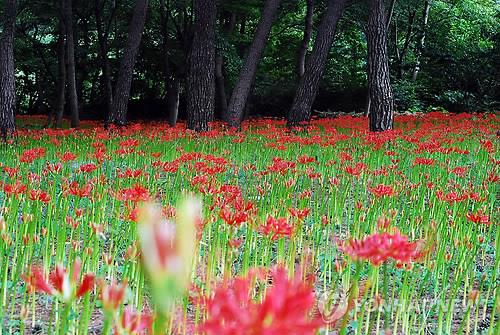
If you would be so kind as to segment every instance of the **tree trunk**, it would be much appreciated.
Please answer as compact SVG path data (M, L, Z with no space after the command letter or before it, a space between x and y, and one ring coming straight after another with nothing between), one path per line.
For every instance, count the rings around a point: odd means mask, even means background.
M423 18L422 22L421 33L415 56L415 65L412 77L412 81L416 81L420 70L421 62L421 56L423 51L425 47L425 43L426 33L428 22L430 10L432 4L432 0L426 0L424 4Z
M288 116L288 126L294 126L309 121L311 117L311 109L319 87L320 81L324 71L328 56L335 34L337 24L342 14L346 1L344 0L329 0L327 10L323 18L319 28L313 50L308 60L305 72L299 83L293 103Z
M387 50L387 43L386 14L383 0L370 0L370 12L368 20L367 29L368 59L368 81L369 97L371 104L369 115L370 131L385 131L393 128L394 111L393 94L390 81L389 66Z
M121 62L114 93L112 111L105 124L113 123L118 126L122 126L126 124L127 120L127 115L131 84L136 60L138 54L143 32L145 24L148 6L148 0L137 0L130 25L128 37Z
M78 128L80 122L79 117L78 100L76 80L75 59L74 42L74 38L72 12L72 0L66 0L65 5L64 12L66 32L66 41L67 63L68 98L69 98L71 121L71 128Z
M217 8L215 1L207 0L193 0L194 24L194 33L190 50L188 54L186 83L187 87L187 128L199 132L203 132L209 129L208 123L213 120L214 116L215 100L215 62L216 50L215 35Z
M11 136L15 131L15 111L16 105L15 82L14 46L14 39L16 15L16 0L4 0L4 6L3 31L0 40L0 133L4 140Z
M232 127L239 128L243 118L245 106L256 74L257 68L261 58L277 12L280 4L282 0L266 0L256 32L237 81L232 93L228 108L229 124Z
M66 26L64 21L65 5L65 0L58 0L60 13L59 26L58 50L57 54L58 60L58 69L57 92L56 101L54 109L54 113L56 118L56 128L62 128L64 110L65 106L66 84ZM49 120L49 124L53 121ZM51 118L49 115L49 119Z
M170 80L167 90L167 104L168 122L171 127L175 127L177 122L179 105L180 83L178 79L174 77L174 78Z
M225 86L224 67L224 59L222 51L218 51L216 57L215 61L216 67L215 73L216 85L216 99L219 110L223 120L226 121L228 120L227 113L228 108L227 97Z
M106 115L110 115L112 109L113 103L113 97L111 77L111 70L108 55L108 47L109 25L103 29L103 22L102 11L103 7L102 0L95 0L95 12L97 31L100 53L101 63L103 75L102 80L102 84L104 88L105 99L106 103ZM113 13L110 18L110 23L113 18L114 14L114 8Z
M300 78L305 74L306 58L308 49L310 41L312 36L313 28L314 0L306 0L306 6L307 10L305 20L304 34L302 42L299 51L298 55L297 70L298 77Z

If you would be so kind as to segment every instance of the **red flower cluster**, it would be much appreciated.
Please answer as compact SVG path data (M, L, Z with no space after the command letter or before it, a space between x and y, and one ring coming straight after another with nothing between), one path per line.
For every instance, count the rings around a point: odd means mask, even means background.
M394 234L386 233L377 233L367 236L361 240L352 240L339 246L340 250L347 254L354 259L360 259L369 260L373 265L377 266L390 259L393 259L399 263L409 263L421 257L422 256L418 247L418 243L414 242L408 242L407 236L403 236L398 231Z
M374 195L378 197L387 196L393 196L394 194L394 189L389 185L380 184L373 188L369 188L369 189Z
M483 224L488 225L490 224L489 217L488 215L480 211L479 211L475 213L470 213L466 214L467 219L477 224Z
M311 287L300 281L299 276L293 279L288 278L286 268L276 268L272 274L273 286L267 290L262 302L252 301L251 294L252 289L251 284L256 278L253 274L243 278L238 278L217 288L214 295L207 303L208 319L199 329L206 334L227 335L239 334L244 335L298 335L315 334L323 322L317 317L312 317L311 313L315 303L314 293Z
M261 226L261 230L263 234L269 236L270 234L272 241L282 237L290 237L293 233L293 225L289 224L287 218L283 217L279 218L275 218L271 216L269 216L266 221L264 225Z

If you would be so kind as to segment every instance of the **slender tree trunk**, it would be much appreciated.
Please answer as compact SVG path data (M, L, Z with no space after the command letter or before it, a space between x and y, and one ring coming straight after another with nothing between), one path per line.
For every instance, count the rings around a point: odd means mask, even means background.
M239 128L243 118L246 103L256 74L257 68L263 53L269 35L281 1L282 0L266 0L257 29L255 33L254 37L238 79L232 93L228 108L229 124L232 127Z
M313 50L308 60L304 75L300 80L293 103L288 116L288 126L294 126L309 121L311 117L311 109L319 87L320 81L324 71L328 56L335 34L337 24L342 14L346 1L344 0L329 0L327 10L323 18L319 28Z
M387 17L387 22L386 27L387 25L387 31L389 31L390 26L394 12L396 1L397 0L391 0L389 7L389 9Z
M188 56L186 81L187 87L187 128L199 132L203 132L209 129L209 122L213 120L214 116L215 100L215 58L216 54L215 35L217 9L215 1L207 0L193 0L194 22L194 33L193 38Z
M111 77L111 71L110 64L108 56L108 43L109 29L108 27L104 28L103 25L103 20L102 13L103 5L102 0L95 0L95 12L97 31L100 53L102 71L103 73L102 84L104 88L104 91L106 103L106 115L110 115L112 109L113 101L113 97ZM114 15L114 9L112 14L109 20L112 20Z
M298 77L300 78L305 74L306 59L307 53L313 30L314 5L314 0L306 0L306 6L307 10L306 12L304 32L303 39L299 51L298 55L297 70Z
M393 94L390 81L389 66L387 50L387 25L385 8L383 0L370 0L370 12L367 27L368 61L368 82L369 96L371 103L369 117L370 131L385 131L393 128L394 111Z
M169 85L167 91L167 102L168 122L171 127L175 127L177 122L179 105L180 85L180 81L175 77L170 80Z
M105 124L113 123L116 125L121 126L125 125L127 121L127 115L131 84L133 75L134 68L140 45L145 24L148 6L148 0L137 0L129 29L129 33L119 71L114 93L112 111Z
M58 49L57 53L58 61L58 70L57 89L56 102L54 108L54 112L56 120L56 128L62 128L63 118L65 106L66 84L66 28L64 16L65 10L65 0L58 0L60 13L59 26ZM51 120L48 121L51 123ZM49 119L51 118L49 115Z
M403 68L403 64L405 60L407 52L408 52L412 34L413 34L414 20L414 19L416 15L416 11L411 11L408 15L408 25L402 50L397 52L397 59L398 79L402 79L404 74ZM396 48L397 46L397 41L396 43Z
M0 133L4 140L15 132L15 111L16 105L15 82L14 46L14 39L16 15L16 0L5 0L4 5L3 31L0 37Z
M72 128L78 128L80 123L79 117L78 100L76 80L75 59L74 41L72 4L72 0L66 0L65 5L65 15L66 37L67 65L68 94L68 96L70 105L71 125Z
M419 41L417 47L415 58L415 65L412 77L412 81L416 81L420 70L421 62L421 56L423 51L425 47L425 43L426 33L429 17L430 9L432 4L432 0L426 0L424 4L423 16L421 29L421 33Z
M226 90L225 86L224 67L224 59L223 55L220 50L216 55L215 61L216 67L215 73L216 85L216 99L219 110L223 120L226 121L228 120L227 113L228 107Z

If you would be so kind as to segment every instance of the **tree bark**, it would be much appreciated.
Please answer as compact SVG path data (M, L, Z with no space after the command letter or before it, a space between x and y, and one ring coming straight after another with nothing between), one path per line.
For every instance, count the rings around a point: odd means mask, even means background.
M187 96L187 128L199 132L203 132L209 130L209 122L213 120L214 116L215 102L215 62L216 50L215 35L217 8L215 1L207 0L193 0L194 24L194 34L189 53L188 53L186 82Z
M78 100L76 80L75 59L74 41L73 22L72 16L73 16L72 4L72 0L66 0L65 5L64 12L66 32L67 71L68 91L69 105L70 103L71 127L74 128L78 128L80 123L79 117Z
M128 37L121 62L113 97L113 103L111 112L105 123L105 127L111 123L113 123L118 126L124 126L127 122L127 115L131 84L135 65L144 29L148 6L148 0L137 0L136 3L129 29Z
M223 120L226 121L228 120L227 112L228 108L227 97L225 85L224 68L224 59L222 51L217 51L215 62L216 66L215 74L216 84L216 101L221 115Z
M415 57L415 65L412 77L412 81L416 81L420 70L421 62L421 56L423 51L425 47L425 43L426 33L428 22L430 10L432 4L432 0L426 0L424 4L423 16L422 23L420 38L418 43L416 52Z
M16 15L16 0L5 0L4 5L3 32L0 38L0 134L4 140L13 135L15 131L15 111L16 105L15 82L14 46L14 39Z
M113 96L111 76L111 71L110 64L108 56L108 40L110 24L103 28L103 17L102 13L104 6L105 1L101 0L95 0L95 12L97 31L101 61L101 65L103 74L102 81L102 85L104 88L104 92L106 104L106 115L110 115L112 109L113 103ZM113 11L110 17L109 22L113 20L115 9L115 7L113 7ZM113 1L113 6L116 6L114 3Z
M383 0L370 0L370 12L368 20L367 29L368 59L368 81L369 97L371 104L369 115L370 131L382 131L391 130L393 127L394 111L393 94L390 81L389 66L387 50L387 43L386 14Z
M57 89L56 102L54 108L54 112L56 120L56 128L62 128L65 103L66 87L66 26L64 21L65 5L65 0L58 0L60 13L59 26L58 49L57 55L58 59L58 72ZM52 121L50 120L52 116L49 116L49 126Z
M266 0L258 26L238 79L232 93L228 108L229 122L229 126L239 128L243 119L245 107L256 73L258 65L260 61L278 9L282 0Z
M168 122L171 127L175 127L177 123L179 105L180 85L180 81L175 77L170 80L168 85L167 92L167 102Z
M300 78L304 75L305 71L306 62L306 58L309 45L312 36L313 28L314 4L314 0L306 0L306 8L307 8L305 20L304 33L302 43L301 43L298 55L297 70L298 77Z
M344 0L329 0L327 10L318 29L316 40L311 54L308 60L304 75L300 80L288 117L288 126L295 126L310 120L311 116L311 109L319 87L320 81L324 71L330 49L335 35L337 24L342 14L346 1Z

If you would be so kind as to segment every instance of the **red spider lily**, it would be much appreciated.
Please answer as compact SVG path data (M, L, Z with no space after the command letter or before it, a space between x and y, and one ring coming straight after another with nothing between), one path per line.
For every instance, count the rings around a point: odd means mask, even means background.
M64 162L68 162L73 161L77 159L77 156L74 154L70 152L66 152L59 158Z
M227 224L231 226L239 226L246 222L248 218L248 214L246 212L240 211L231 211L228 207L224 207L220 210L219 215L219 217Z
M115 331L115 335L119 335L126 334L131 335L148 334L152 334L153 316L148 313L140 313L134 312L130 307L126 307L123 312L120 324L116 326Z
M288 237L292 236L294 230L292 225L288 223L288 219L283 217L279 218L275 218L269 215L266 221L261 227L261 231L264 235L269 236L270 234L272 241L282 237Z
M48 193L41 190L30 190L29 192L29 196L30 200L35 201L40 201L44 203L47 203L51 201L51 197Z
M10 178L11 178L15 177L19 172L19 168L13 168L5 166L4 165L3 170Z
M479 211L475 213L468 213L467 212L466 217L468 220L477 224L482 224L489 225L490 223L489 216L480 211Z
M111 282L111 284L107 284L104 280L100 282L101 290L101 294L100 298L101 298L104 310L113 311L118 310L125 296L125 292L127 287L127 281L125 280L119 285L114 281Z
M143 170L141 169L131 170L133 169L128 168L124 171L119 171L118 174L118 178L130 178L132 179L140 177L143 173Z
M94 288L95 276L91 273L87 273L83 275L79 285L76 285L80 276L81 264L79 260L76 260L71 271L70 271L59 265L48 276L49 280L39 267L32 267L29 275L23 275L23 279L27 283L29 290L33 290L56 296L65 302L70 302L84 295Z
M35 160L44 157L46 152L44 148L34 148L32 149L26 150L22 153L20 158L20 162L27 163L31 163Z
M97 170L98 167L94 164L93 163L89 163L87 164L82 164L79 169L80 172L86 173L90 173L96 170Z
M268 168L268 172L278 173L282 175L283 175L288 172L294 170L296 166L296 163L291 161L287 161L277 157L273 157L273 162Z
M369 188L370 192L374 194L377 197L389 196L389 197L394 195L394 189L389 185L380 184L373 188Z
M120 193L119 194L119 199L125 201L140 202L149 200L150 198L149 190L141 185L136 183L133 187L129 188L122 189Z
M464 194L460 195L456 192L452 191L448 193L445 194L442 190L438 190L436 193L437 199L445 201L451 204L455 202L459 202L465 200L469 198L467 194Z
M428 158L424 158L418 157L414 159L413 166L420 165L424 165L429 166L434 165L434 159Z
M389 259L393 259L400 263L410 263L422 256L419 250L419 246L417 242L408 242L408 237L400 234L399 232L392 234L385 232L383 233L377 233L367 236L361 240L351 240L339 246L339 249L354 259L360 259L369 260L373 265L377 266Z
M288 210L289 212L292 216L297 218L297 219L302 221L303 220L308 216L310 212L310 208L299 209L293 208L289 208Z
M347 166L345 169L346 172L351 175L357 177L359 177L367 167L364 163L358 163L354 166Z
M305 155L297 157L297 161L298 163L303 164L313 163L317 160L315 158L310 156Z
M280 267L272 272L273 286L266 291L266 294L261 303L253 301L250 295L251 289L251 284L254 280L253 274L243 278L238 278L230 282L225 283L217 288L213 297L207 301L207 307L208 319L200 326L199 330L206 334L229 335L237 334L248 335L315 334L322 325L322 321L317 318L311 316L315 301L314 293L311 287L301 281L299 275L292 279L288 279L287 270Z
M12 184L5 184L3 187L4 193L6 193L8 195L13 195L17 196L26 192L27 188L27 186L23 184L21 184L19 180Z
M79 183L75 181L69 185L68 192L70 194L76 196L80 198L85 198L90 196L92 192L92 184L89 183L80 187Z
M456 167L451 170L452 173L460 177L463 177L466 173L468 169L467 167Z
M44 170L43 171L43 175L45 176L49 173L51 173L56 174L61 172L62 170L62 164L60 163L54 163L54 164L47 162Z

